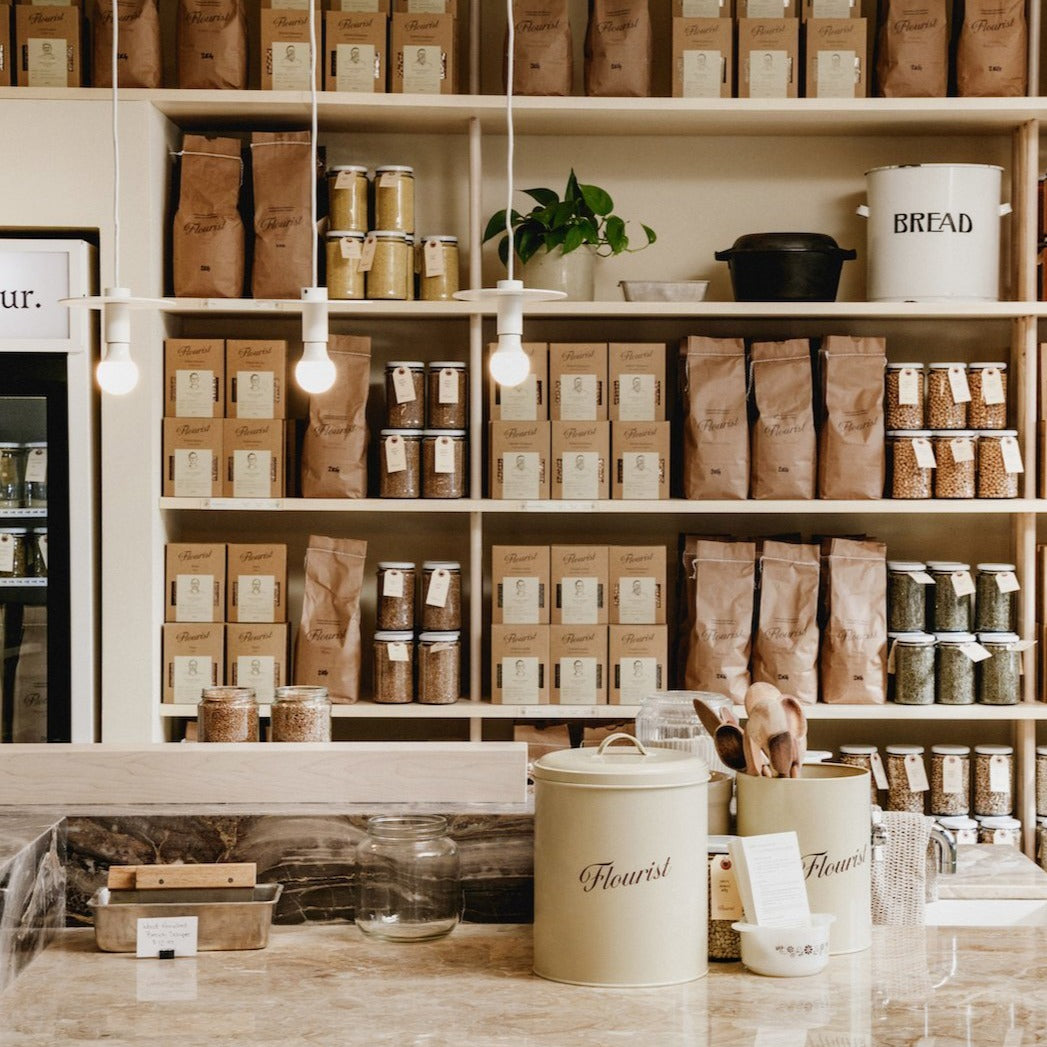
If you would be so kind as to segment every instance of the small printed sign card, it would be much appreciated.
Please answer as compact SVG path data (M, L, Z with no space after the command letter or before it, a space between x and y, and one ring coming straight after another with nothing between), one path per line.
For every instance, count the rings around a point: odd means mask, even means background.
M730 856L735 863L738 885L748 922L764 926L785 926L809 923L810 911L802 863L796 832L732 838L729 843Z
M197 955L198 929L198 917L191 916L160 918L141 918L137 920L137 949L136 954L138 958L160 958L164 959Z

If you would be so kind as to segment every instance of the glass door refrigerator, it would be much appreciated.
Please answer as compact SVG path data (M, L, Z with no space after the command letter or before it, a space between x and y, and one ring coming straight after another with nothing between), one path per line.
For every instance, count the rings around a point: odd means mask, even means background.
M98 737L97 675L97 538L96 397L92 385L94 352L93 315L87 309L67 309L59 299L89 294L94 283L94 247L80 239L0 238L0 743L91 742Z

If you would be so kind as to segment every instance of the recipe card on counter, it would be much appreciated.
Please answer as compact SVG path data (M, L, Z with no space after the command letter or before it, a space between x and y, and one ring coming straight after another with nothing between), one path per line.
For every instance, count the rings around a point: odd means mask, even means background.
M765 926L783 926L806 923L809 919L810 912L797 834L792 832L735 838L729 840L729 850L736 867L738 885L748 922Z

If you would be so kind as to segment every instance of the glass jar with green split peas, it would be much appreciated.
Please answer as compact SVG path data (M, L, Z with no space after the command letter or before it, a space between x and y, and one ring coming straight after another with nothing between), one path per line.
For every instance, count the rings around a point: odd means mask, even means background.
M330 168L327 175L328 185L330 226L335 229L348 230L363 233L370 227L368 220L368 183L367 168L359 165L335 165Z
M325 242L328 297L333 300L362 300L365 296L365 273L359 268L364 240L364 234L345 230L338 230L327 233Z
M406 234L398 231L379 229L369 233L365 241L365 251L369 240L373 245L373 254L366 272L366 295L368 300L409 300L409 286L413 284L413 253Z
M380 229L409 234L415 234L415 187L412 167L401 165L385 165L376 168L374 183L375 209L375 226Z
M459 250L457 237L446 235L429 235L422 238L421 245L421 257L419 261L419 296L422 301L450 301L459 289Z

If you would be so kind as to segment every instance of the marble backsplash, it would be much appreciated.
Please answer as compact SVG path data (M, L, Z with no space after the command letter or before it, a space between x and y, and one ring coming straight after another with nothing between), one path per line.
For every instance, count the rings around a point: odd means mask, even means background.
M171 815L69 816L66 821L67 849L67 924L75 926L92 922L87 903L94 891L105 883L109 865L191 862L256 862L259 882L279 882L285 885L274 921L279 924L344 921L353 919L354 851L364 833L365 815L236 815ZM490 923L526 923L532 920L533 819L528 815L457 815L449 815L450 832L460 848L465 921Z

